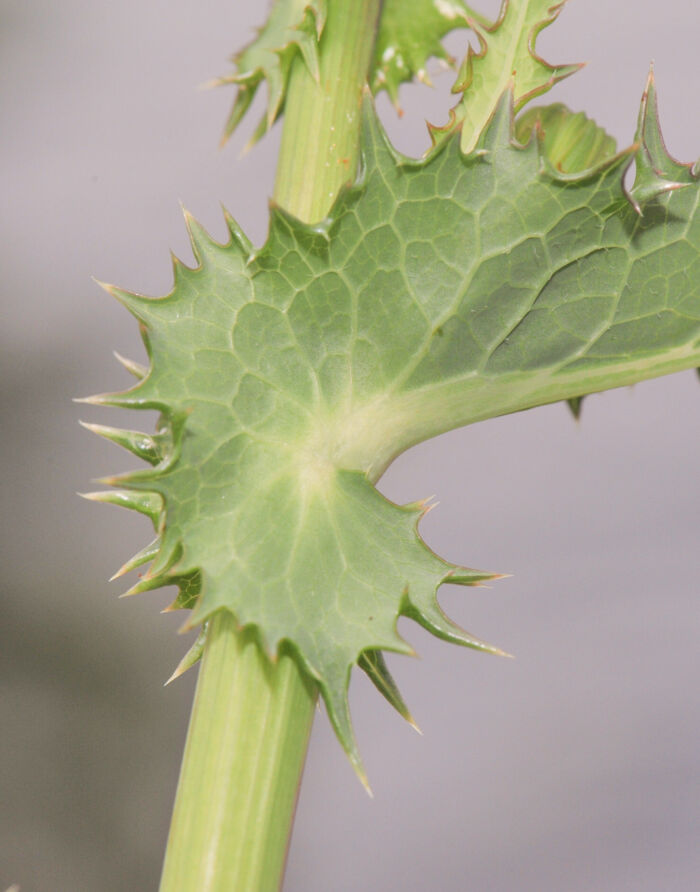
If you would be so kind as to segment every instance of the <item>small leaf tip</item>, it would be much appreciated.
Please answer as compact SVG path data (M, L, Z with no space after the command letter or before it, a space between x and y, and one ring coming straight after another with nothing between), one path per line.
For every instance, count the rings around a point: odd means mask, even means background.
M105 400L108 396L108 394L97 394L86 397L78 398L72 398L72 402L80 404L95 405L100 406L105 404Z
M422 729L418 725L413 717L409 714L406 718L406 720L411 727L421 736L424 736Z
M357 776L365 790L365 791L370 799L374 799L374 794L365 770L361 762L357 759L350 758L350 760Z
M128 359L115 350L113 354L119 363L131 374L138 379L141 380L148 374L149 369L145 366L133 360Z
M94 276L92 276L92 281L102 289L112 296L114 296L114 291L116 290L116 286L112 284L100 280Z

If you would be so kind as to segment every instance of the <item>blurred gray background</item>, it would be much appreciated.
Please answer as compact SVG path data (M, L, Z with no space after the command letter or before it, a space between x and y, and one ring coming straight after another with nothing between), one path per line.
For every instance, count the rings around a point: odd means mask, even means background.
M264 239L279 131L238 161L254 120L221 152L216 145L233 94L197 86L228 69L226 59L263 19L266 3L216 0L61 0L0 0L0 268L1 272L0 385L2 408L0 631L0 890L18 882L23 892L127 892L155 890L196 673L162 688L188 643L175 633L181 618L158 614L171 598L163 591L119 602L120 585L105 582L115 568L146 541L148 526L128 514L77 500L92 477L128 468L129 459L77 427L77 417L114 424L135 419L70 403L70 398L128 384L109 351L144 357L134 321L90 281L91 275L148 293L163 293L170 285L169 249L191 259L178 200L223 238L222 200L256 242ZM698 888L700 808L698 658L698 574L700 389L691 372L586 400L580 425L561 404L460 430L413 449L392 466L381 484L385 493L401 503L435 494L441 503L421 525L429 545L450 560L516 574L489 590L443 590L441 602L459 623L517 655L511 662L443 645L406 622L403 630L423 659L394 658L390 664L426 736L415 735L360 676L352 684L353 713L376 799L369 801L320 713L314 729L289 860L285 892L353 892L357 889L458 892L685 892ZM574 0L538 45L553 62L589 60L589 67L549 95L588 111L623 143L631 141L649 60L655 58L663 126L672 152L685 160L700 155L700 120L697 98L700 7L681 0L630 3L619 0ZM404 119L379 102L388 128L400 149L419 155L428 144L422 118L442 121L449 105L449 77L436 80L440 90L403 89ZM454 53L465 51L466 31L449 38Z

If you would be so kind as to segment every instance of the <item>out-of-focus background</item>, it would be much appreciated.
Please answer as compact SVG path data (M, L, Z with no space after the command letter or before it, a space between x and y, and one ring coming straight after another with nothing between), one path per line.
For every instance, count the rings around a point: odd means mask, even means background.
M170 599L165 591L119 602L120 585L105 582L117 566L145 542L149 527L127 513L77 500L92 477L128 468L129 458L78 428L76 419L142 425L152 420L72 405L71 396L118 388L129 382L109 351L144 357L132 318L91 283L91 274L150 294L170 288L169 250L191 259L178 200L223 238L222 200L256 242L264 239L279 130L240 160L237 156L253 129L253 118L223 152L216 145L233 94L197 87L227 69L226 56L249 40L266 4L217 0L61 0L0 0L0 374L1 424L0 719L0 890L16 882L24 892L128 892L156 888L196 672L164 689L163 684L188 644L175 633L181 618L158 614ZM415 735L359 675L352 684L352 707L376 799L369 801L320 713L314 728L289 860L285 892L353 892L357 889L458 892L690 892L700 874L700 701L697 678L700 388L692 372L586 400L579 425L560 404L443 435L400 457L382 481L383 492L400 503L435 494L441 503L421 524L429 545L450 560L516 574L489 590L444 590L441 603L460 624L518 655L512 662L440 644L406 621L403 630L423 659L394 658L390 664L426 736ZM700 155L700 114L697 101L700 8L681 0L636 3L574 0L538 45L553 62L589 60L589 67L549 95L588 111L623 143L631 141L649 60L655 59L663 125L671 151L687 161ZM445 120L449 77L435 79L441 89L405 88L400 122L383 99L378 103L391 134L402 151L419 155L428 145L422 119ZM465 52L467 32L450 37L452 52Z

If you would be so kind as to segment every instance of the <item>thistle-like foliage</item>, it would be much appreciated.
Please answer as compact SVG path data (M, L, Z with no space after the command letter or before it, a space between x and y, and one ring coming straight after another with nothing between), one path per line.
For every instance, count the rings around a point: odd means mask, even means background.
M433 142L437 143L456 128L460 129L462 150L466 153L473 151L482 132L506 88L512 88L514 107L516 113L529 101L546 92L556 83L579 70L582 64L551 65L539 56L536 49L537 38L541 31L555 21L567 1L555 3L550 0L502 0L499 17L493 25L484 27L473 18L467 20L479 39L480 48L478 52L470 48L461 66L453 91L462 95L458 104L452 109L448 123L442 127L430 126Z
M267 243L255 250L229 217L230 242L219 245L190 217L187 221L198 266L194 270L176 262L174 288L166 297L154 299L108 287L140 321L151 363L148 372L127 392L91 398L92 403L159 410L163 424L154 437L99 428L95 431L147 460L153 467L109 480L118 490L94 497L142 511L153 518L159 538L125 566L153 563L132 592L176 583L180 591L172 607L193 608L190 625L204 623L218 610L230 611L241 626L253 626L271 658L284 643L317 682L340 741L359 768L346 701L351 667L359 663L395 708L409 715L380 654L411 651L395 630L399 615L410 617L444 640L491 650L444 618L435 597L442 582L475 585L491 575L449 565L426 548L416 529L425 505L398 506L381 496L373 484L393 457L421 439L481 419L640 380L700 364L700 224L697 183L690 167L671 160L660 138L652 80L644 95L635 145L582 171L565 173L549 159L542 125L523 146L514 139L514 84L502 94L470 154L463 154L456 134L421 162L401 157L389 146L369 99L365 102L361 175L336 201L327 219L311 227L273 207ZM634 160L637 177L628 195L622 174ZM201 640L183 666L197 658Z
M319 78L319 43L322 39L327 12L327 0L274 0L268 20L251 43L232 57L235 72L214 81L214 85L237 85L237 91L224 131L223 142L229 138L243 119L262 83L267 85L267 109L254 131L251 144L261 138L282 113L287 93L292 63L296 55L301 54L312 77ZM460 0L384 0L369 80L373 92L387 91L393 103L398 107L398 91L401 84L414 78L430 84L426 66L430 57L434 57L449 65L453 63L440 41L452 29L470 27L472 22L479 27L489 27L489 22Z
M223 141L230 137L246 113L263 81L268 85L267 111L256 128L252 141L256 141L270 128L281 112L286 95L291 66L296 54L300 53L313 77L319 77L318 43L326 20L326 0L275 0L267 21L260 30L255 40L231 58L236 70L233 74L218 79L214 85L236 84L238 90L225 127Z
M451 66L452 62L440 40L455 28L470 28L476 36L480 50L470 48L462 62L452 92L463 95L443 127L428 125L434 145L458 128L462 134L462 150L470 153L500 98L512 79L516 114L528 101L548 91L554 84L581 69L581 64L550 65L537 54L536 43L539 33L556 20L567 0L502 0L498 19L492 23L461 0L384 0L368 81L374 94L386 90L397 109L399 85L414 79L430 84L426 66L432 56ZM214 85L237 85L237 92L224 129L223 141L227 140L242 121L263 81L267 83L267 110L254 131L251 144L261 138L283 112L293 60L300 53L312 78L319 78L319 44L322 39L327 12L326 0L274 0L269 18L254 41L232 57L235 72L214 81Z
M490 23L460 0L384 0L380 26L376 41L373 67L370 79L371 88L375 94L384 89L398 108L398 91L401 84L415 78L424 83L430 84L427 68L429 58L433 57L450 66L455 61L449 57L441 42L442 38L453 29L469 27L471 22L486 28Z

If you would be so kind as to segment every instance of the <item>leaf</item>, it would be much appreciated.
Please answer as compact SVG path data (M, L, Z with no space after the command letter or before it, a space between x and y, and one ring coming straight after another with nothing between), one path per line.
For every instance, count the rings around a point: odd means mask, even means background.
M603 165L615 155L616 147L615 139L582 112L574 113L562 104L553 104L548 106L531 108L517 119L515 131L517 139L521 144L527 143L534 133L541 141L542 151L549 164L562 173L582 173ZM576 421L581 418L583 395L565 401Z
M139 432L109 427L102 425L80 422L82 426L94 433L126 449L138 457L152 464L158 464L162 457L163 448L160 442L162 438L158 435L152 436Z
M517 140L522 144L527 143L534 131L542 141L542 150L551 165L563 173L580 173L599 166L616 154L616 140L582 112L574 113L562 104L559 103L530 109L517 119L515 133Z
M637 214L642 214L642 204L650 201L666 193L686 187L697 179L696 165L684 164L677 161L668 153L659 125L657 99L652 65L641 104L636 137L639 149L635 158L635 180L629 195Z
M521 110L527 102L549 90L554 84L579 70L582 66L578 64L550 65L537 54L536 43L539 33L556 20L566 1L555 3L550 0L503 0L498 19L491 27L483 27L473 19L468 19L469 25L476 34L480 45L479 53L470 48L461 66L453 92L463 94L460 102L452 109L448 123L442 127L429 126L433 140L436 145L455 129L461 129L461 144L463 152L470 153L475 149L478 139L506 90L512 89L515 114Z
M367 675L377 689L405 720L417 730L419 729L409 711L387 666L381 650L368 650L361 655L358 661L358 665Z
M114 500L151 513L160 507L158 554L136 591L174 582L181 590L172 608L194 607L191 624L204 622L217 610L229 610L241 626L254 626L270 656L287 643L323 694L333 726L355 765L360 766L346 699L351 666L381 651L410 652L395 628L400 615L412 618L442 639L486 650L494 650L450 623L438 606L435 589L445 581L475 586L491 575L457 568L431 553L416 532L425 503L400 507L387 501L373 485L392 459L413 444L451 428L548 402L567 399L700 364L700 227L698 185L689 166L671 161L660 138L652 84L644 95L636 145L581 174L561 173L546 159L540 139L523 146L513 141L513 94L506 91L472 153L464 157L456 137L421 162L399 156L388 143L368 99L365 109L362 175L356 184L342 192L327 219L310 227L273 207L266 245L254 250L230 218L231 241L221 246L188 217L197 269L176 264L174 290L160 300L108 288L140 321L151 363L148 374L128 391L91 398L93 403L159 410L169 426L158 465L117 478ZM626 195L621 176L634 159L642 186L648 169L663 183L681 183L684 187ZM383 694L404 710L376 658L370 668Z
M398 107L398 90L401 83L417 78L421 82L430 83L426 70L428 58L435 57L450 65L454 62L441 44L441 39L453 29L469 27L470 18L485 26L489 23L460 0L384 0L375 47L373 65L370 77L370 85L375 94L385 88L393 104Z
M197 637L179 663L165 684L167 685L178 678L200 661L203 655L206 641L207 624L204 624Z
M577 421L580 419L582 411L583 402L584 396L579 396L570 398L566 401L571 412L574 417Z
M326 16L326 0L275 0L267 21L253 41L241 51L231 58L237 72L214 81L214 85L235 84L239 88L224 129L223 143L231 136L249 108L262 81L266 81L268 89L267 111L257 128L252 141L257 141L273 124L281 112L284 104L292 62L297 53L301 54L310 73L315 79L319 76L318 40L323 30Z

